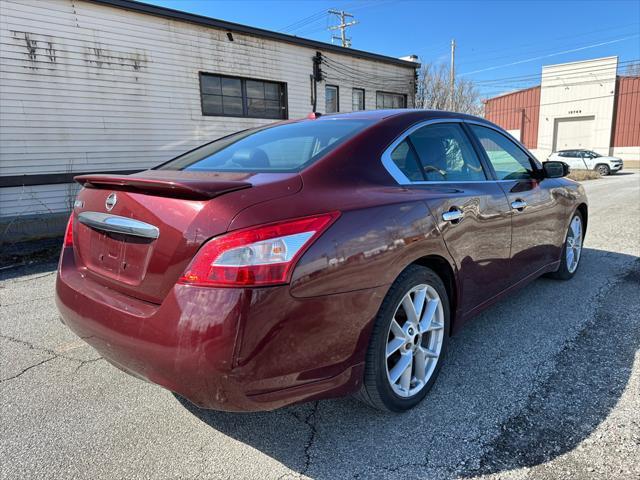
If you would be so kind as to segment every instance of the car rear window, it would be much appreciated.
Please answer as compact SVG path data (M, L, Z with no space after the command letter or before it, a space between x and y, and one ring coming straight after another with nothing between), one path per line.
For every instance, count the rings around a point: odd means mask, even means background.
M184 154L157 168L162 169L194 171L273 172L282 172L297 171L322 157L339 145L371 124L372 120L351 120L328 119L313 121L304 121L244 131L216 140Z

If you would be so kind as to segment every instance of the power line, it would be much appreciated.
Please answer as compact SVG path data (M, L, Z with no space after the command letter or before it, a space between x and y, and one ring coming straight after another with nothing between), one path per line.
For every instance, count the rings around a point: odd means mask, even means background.
M394 87L403 88L407 86L407 80L399 80L393 81L383 80L367 79L367 77L357 76L334 70L332 67L327 67L327 71L325 73L326 78L330 80L345 80L360 85L366 85L377 88L385 88Z
M634 35L613 40L607 42L603 42L566 50L560 51L545 55L530 58L495 66L485 68L473 71L462 73L461 76L470 75L483 72L490 71L510 66L517 65L551 57L579 51L620 42L635 38L640 37L640 34Z
M612 63L608 65L595 65L568 68L555 70L554 73L564 75L568 73L570 78L587 74L610 70L615 63ZM504 77L496 78L489 80L475 80L473 84L482 85L492 84L505 81L510 82L510 81L519 82L530 80L537 80L541 78L542 72L520 76ZM617 63L618 70L625 65L632 64L640 61L640 59L634 59Z
M294 31L303 27L311 23L314 23L322 18L326 15L326 11L323 9L309 16L299 20L277 30L280 32Z
M372 1L369 3L362 3L352 2L342 7L345 9L349 9L353 12L362 10L382 6L393 2L397 0L378 0L376 1ZM315 27L297 32L296 35L306 35L320 31L325 31L329 29L328 25L324 27ZM319 20L314 20L313 22L309 22L309 25L318 21ZM323 10L323 14L327 16L327 12ZM302 26L299 28L303 28Z
M592 38L592 34L606 30L616 32L616 36L609 36L595 40L598 41L605 41L617 38L621 35L631 34L637 32L637 24L628 24L607 29L591 31L569 36L557 37L551 40L563 40L569 38L574 39L572 38L588 35ZM475 52L471 61L464 61L465 65L472 65L480 63L485 63L492 60L499 60L507 58L513 58L514 54L495 56L493 57L479 56ZM494 52L513 52L517 50L518 57L520 55L544 53L549 51L548 47L542 49L538 48L533 50L522 51L521 46L520 48L486 50L481 53ZM630 26L636 27L628 32L622 32L622 30L626 29ZM580 43L576 45L567 45L567 48L571 48L574 46L579 46L582 44ZM525 47L531 45L525 43ZM460 57L466 58L464 54Z
M372 73L368 71L364 71L357 68L343 63L339 61L326 56L322 56L323 63L334 66L337 70L344 70L349 73L365 76L370 78L374 77L380 79L391 79L406 80L407 77L403 75L384 75Z
M407 83L407 79L401 80L371 80L366 77L354 75L337 70L333 67L326 65L328 72L325 73L326 78L330 80L346 80L358 85L369 86L377 88L394 87L406 87Z

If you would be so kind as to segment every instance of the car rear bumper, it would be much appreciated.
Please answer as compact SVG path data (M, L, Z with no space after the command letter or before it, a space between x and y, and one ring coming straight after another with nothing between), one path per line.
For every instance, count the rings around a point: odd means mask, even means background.
M291 296L287 286L256 289L212 288L175 285L160 306L135 299L96 283L75 266L72 249L66 249L62 256L56 284L56 300L63 322L111 363L128 373L174 391L200 407L232 411L269 410L297 402L348 394L358 389L362 378L364 356L373 319L386 289L378 288L321 297L298 299Z

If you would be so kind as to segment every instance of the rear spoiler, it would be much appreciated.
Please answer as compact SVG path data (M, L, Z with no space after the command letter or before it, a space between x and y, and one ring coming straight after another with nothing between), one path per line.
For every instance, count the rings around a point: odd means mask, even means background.
M160 196L199 200L207 200L229 192L251 187L251 183L240 181L218 180L214 178L179 178L179 175L154 175L155 173L148 176L144 174L125 175L91 174L77 176L73 179L83 186L89 188L105 188Z

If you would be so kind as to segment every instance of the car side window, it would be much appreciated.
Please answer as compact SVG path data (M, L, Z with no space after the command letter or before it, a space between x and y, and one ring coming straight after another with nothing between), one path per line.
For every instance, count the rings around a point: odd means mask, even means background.
M410 134L409 138L416 150L423 170L424 176L427 181L483 181L487 178L481 163L461 126L456 123L441 123L423 127Z
M422 174L420 165L413 149L407 140L405 139L395 148L391 154L391 159L406 177L411 181L424 181L425 179Z
M527 154L509 139L495 130L485 127L477 125L470 125L472 130L478 138L486 154L496 173L498 180L527 179L532 177L534 172L533 165Z

